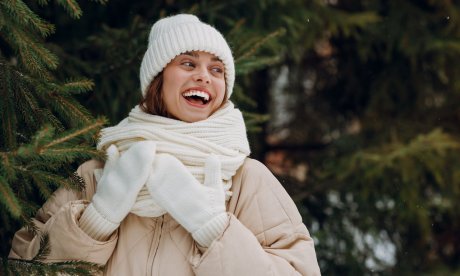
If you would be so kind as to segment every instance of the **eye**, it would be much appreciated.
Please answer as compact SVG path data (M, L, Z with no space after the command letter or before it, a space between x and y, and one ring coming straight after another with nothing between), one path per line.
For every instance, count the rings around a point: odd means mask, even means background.
M186 67L193 68L195 67L195 64L193 62L189 61L185 61L180 64Z
M224 73L224 69L222 67L218 66L213 66L211 69L212 72L216 74L222 74Z

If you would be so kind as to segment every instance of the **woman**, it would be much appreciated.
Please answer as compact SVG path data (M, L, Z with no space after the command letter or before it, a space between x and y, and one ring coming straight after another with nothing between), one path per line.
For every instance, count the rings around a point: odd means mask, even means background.
M50 252L44 261L82 260L105 265L105 275L320 275L312 240L295 205L281 185L264 165L247 157L250 153L244 122L240 111L228 100L232 92L235 75L233 58L228 44L218 31L192 15L182 14L161 19L153 25L149 38L149 45L142 62L140 72L142 102L130 112L129 116L116 126L103 129L97 148L107 151L108 158L105 164L92 160L81 165L77 172L85 181L86 188L82 194L60 188L39 211L35 219L38 229L49 234ZM11 258L32 259L38 251L40 238L22 229L15 234L10 254Z

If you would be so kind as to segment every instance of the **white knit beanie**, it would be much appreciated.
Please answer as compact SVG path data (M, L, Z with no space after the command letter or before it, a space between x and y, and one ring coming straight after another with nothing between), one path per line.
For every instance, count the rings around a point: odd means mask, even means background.
M178 55L188 51L204 51L215 55L224 63L227 94L228 99L232 93L235 77L234 60L229 46L221 33L211 26L200 21L196 16L188 14L180 14L158 20L152 27L149 37L148 48L143 58L140 70L140 78L142 94L145 97L149 85L156 75L161 72L168 63Z

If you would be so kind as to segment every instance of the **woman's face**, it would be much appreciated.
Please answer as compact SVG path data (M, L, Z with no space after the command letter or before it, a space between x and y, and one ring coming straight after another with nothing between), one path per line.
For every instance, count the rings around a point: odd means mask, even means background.
M216 56L205 52L197 51L183 53L173 59L165 68L163 72L163 83L162 90L164 103L169 114L176 119L187 122L196 122L207 118L220 107L224 99L226 86L225 82L224 65Z

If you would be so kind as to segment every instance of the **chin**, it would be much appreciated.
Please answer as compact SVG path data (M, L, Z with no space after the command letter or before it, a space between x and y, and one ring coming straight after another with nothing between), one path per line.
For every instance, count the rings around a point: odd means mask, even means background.
M204 120L208 117L195 117L197 118L193 118L187 121L190 123L192 123Z
M184 116L177 117L175 118L185 122L190 123L198 122L199 121L204 120L210 116L204 116L206 115L200 116L186 116L186 115Z

